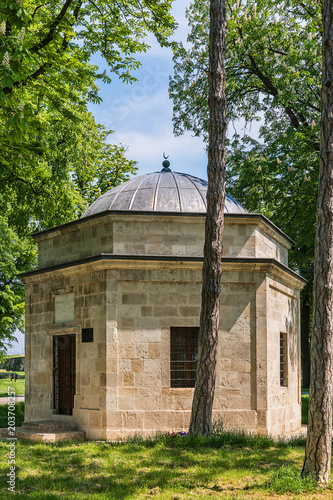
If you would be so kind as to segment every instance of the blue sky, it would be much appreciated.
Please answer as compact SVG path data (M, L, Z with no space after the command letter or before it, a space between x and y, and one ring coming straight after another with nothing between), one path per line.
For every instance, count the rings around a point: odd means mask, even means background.
M168 155L172 170L189 173L198 177L207 179L207 156L202 138L193 137L190 132L178 137L174 137L172 124L173 104L168 93L169 75L173 75L172 49L160 47L152 35L147 40L151 48L146 53L136 56L141 63L141 68L132 73L139 80L133 84L124 84L115 76L109 74L107 65L101 57L96 55L91 59L92 63L99 66L102 73L105 69L112 80L111 84L100 84L99 96L103 99L103 103L98 105L89 104L89 109L93 114L97 122L114 131L109 138L109 143L121 143L128 147L127 158L138 161L138 175L160 170L164 152ZM179 26L172 38L177 41L182 41L186 47L189 28L185 15L185 10L190 0L174 0L172 12ZM245 132L245 124L243 119L234 123L229 127L232 131L236 130L241 134ZM260 124L254 121L251 128L247 128L246 133L257 138Z
M192 137L190 133L177 137L173 136L172 113L172 102L169 98L168 91L169 75L173 75L172 50L167 48L161 48L152 36L147 38L151 48L147 53L137 56L141 64L141 68L133 73L139 81L133 84L125 84L113 76L111 85L101 84L99 94L103 100L102 104L88 106L97 121L108 128L114 130L114 134L109 137L109 142L116 143L122 143L128 147L127 158L138 161L138 175L160 170L164 152L168 155L172 170L190 173L201 178L207 178L206 172L207 162L205 147L201 138ZM173 38L185 44L189 29L185 17L185 9L188 4L188 0L176 0L173 7L173 14L179 25L178 29ZM107 65L101 57L94 56L91 61L99 66L101 71L108 70Z

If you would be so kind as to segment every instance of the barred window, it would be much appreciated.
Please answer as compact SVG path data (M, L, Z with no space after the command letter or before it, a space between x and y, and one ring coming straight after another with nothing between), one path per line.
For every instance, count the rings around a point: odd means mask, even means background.
M170 332L170 361L171 383L171 387L194 387L198 354L198 341L199 327L171 327Z
M280 386L285 387L289 386L288 385L288 355L287 338L287 334L281 332L280 335Z

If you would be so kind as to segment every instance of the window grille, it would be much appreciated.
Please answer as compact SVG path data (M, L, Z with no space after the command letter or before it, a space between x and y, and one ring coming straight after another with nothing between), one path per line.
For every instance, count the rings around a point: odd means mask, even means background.
M194 387L198 354L198 341L199 327L172 327L170 330L170 361L171 387Z
M288 384L288 365L287 340L287 334L285 333L280 333L280 386L286 387Z
M62 335L53 337L53 379L54 409L58 410L58 414L72 415L74 404L74 400L76 381L76 339L75 335Z

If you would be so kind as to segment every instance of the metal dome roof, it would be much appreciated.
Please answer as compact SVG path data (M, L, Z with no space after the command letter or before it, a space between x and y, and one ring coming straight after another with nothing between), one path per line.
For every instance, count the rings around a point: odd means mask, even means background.
M164 168L161 172L150 173L135 177L124 183L113 188L98 198L84 213L81 217L88 217L106 211L128 211L161 212L190 213L206 213L206 203L207 181L201 179L185 173L173 172L168 168ZM244 206L228 194L226 194L225 207L225 213L248 213Z

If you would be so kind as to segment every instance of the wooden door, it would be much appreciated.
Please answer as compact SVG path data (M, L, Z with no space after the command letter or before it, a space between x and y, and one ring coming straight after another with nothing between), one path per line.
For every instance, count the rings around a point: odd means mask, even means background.
M76 339L75 335L62 335L53 337L54 372L54 406L58 411L59 414L72 415L74 406L75 382L76 354Z

